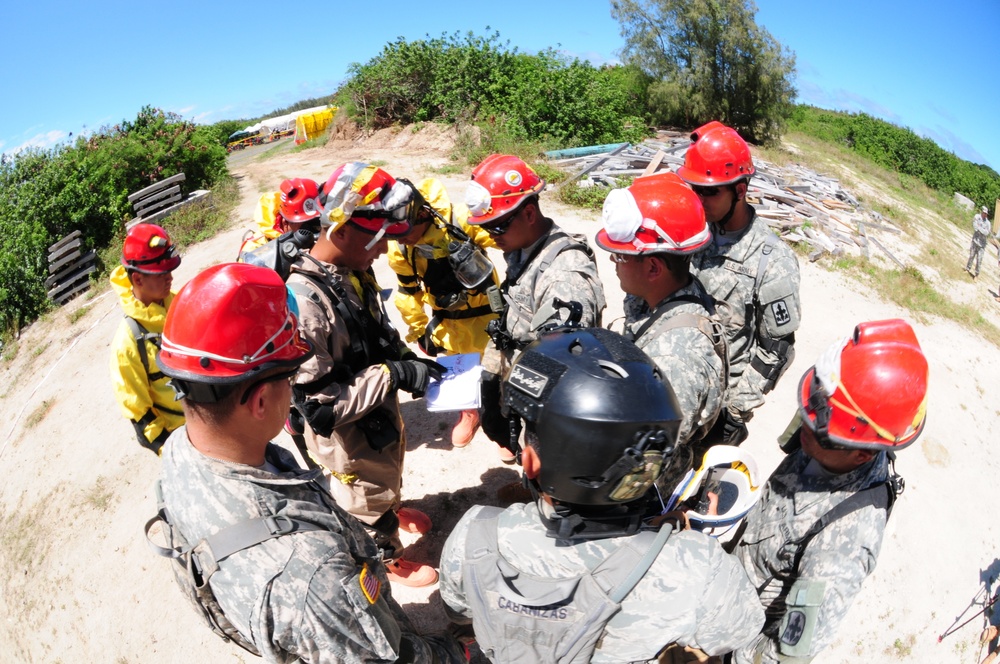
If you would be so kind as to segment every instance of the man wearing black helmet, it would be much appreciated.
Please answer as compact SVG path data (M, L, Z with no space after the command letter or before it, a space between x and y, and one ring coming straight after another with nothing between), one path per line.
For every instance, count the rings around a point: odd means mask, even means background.
M676 443L680 417L677 401L650 358L620 335L599 328L552 331L530 345L512 366L505 387L505 408L525 421L527 444L522 453L524 474L535 501L503 509L475 506L467 512L449 537L442 552L440 589L448 614L455 622L473 625L477 642L493 662L629 662L653 659L667 644L676 643L716 656L748 644L765 619L754 590L736 559L725 553L717 541L701 533L651 525L644 519L652 497L649 491L669 461Z

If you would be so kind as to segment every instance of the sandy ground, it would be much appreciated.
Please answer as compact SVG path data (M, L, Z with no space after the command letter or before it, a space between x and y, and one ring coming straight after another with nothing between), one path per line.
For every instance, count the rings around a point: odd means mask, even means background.
M167 562L151 555L141 530L156 508L152 490L159 461L136 444L131 426L119 415L108 377L109 344L121 316L114 298L104 290L59 309L22 333L16 358L0 368L0 457L9 474L0 490L0 660L46 662L232 662L256 659L225 643L200 624L174 587ZM932 367L929 423L921 441L900 454L897 468L906 479L906 490L894 511L878 565L840 630L836 644L814 661L820 664L844 662L978 662L980 619L939 643L937 639L1000 568L995 546L1000 530L987 502L1000 462L987 448L996 438L1000 353L975 335L947 320L919 320L842 276L802 260L803 321L793 365L751 423L747 446L767 473L781 460L775 441L793 411L797 380L824 348L865 319L903 317L912 321ZM467 507L475 503L496 503L495 489L517 478L515 470L499 462L495 446L480 433L468 449L452 450L448 434L454 415L428 413L420 400L403 404L409 442L403 501L432 515L436 528L413 544L411 556L436 562L446 535ZM395 175L418 179L447 164L448 137L427 129L382 136L363 144L335 140L324 148L285 154L258 163L244 155L237 167L243 194L239 225L187 251L174 281L178 287L207 265L233 259L258 195L291 175L324 179L338 163L359 158L377 162ZM396 589L394 593L422 629L441 629L444 619L436 586L426 590ZM542 209L569 230L594 235L600 223L596 214L565 208L544 194ZM996 288L997 266L992 250L978 284L955 284L965 298L986 309L997 307L988 291ZM621 293L610 262L602 255L599 262L609 301L605 323L621 314ZM440 177L454 197L461 198L468 171ZM392 287L395 281L383 260L376 268L383 287ZM965 261L964 246L955 261Z

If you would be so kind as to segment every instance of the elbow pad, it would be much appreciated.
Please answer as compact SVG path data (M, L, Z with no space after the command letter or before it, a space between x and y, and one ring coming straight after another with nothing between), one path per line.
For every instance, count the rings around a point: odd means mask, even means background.
M786 609L779 631L779 650L782 655L793 657L809 657L817 625L819 612L822 606L825 592L825 581L798 579L791 587L786 600Z

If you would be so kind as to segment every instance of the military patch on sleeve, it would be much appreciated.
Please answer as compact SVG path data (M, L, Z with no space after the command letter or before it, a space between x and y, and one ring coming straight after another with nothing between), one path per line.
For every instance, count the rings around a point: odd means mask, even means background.
M378 599L381 587L381 583L377 576L370 571L368 563L365 563L359 577L360 586L363 593L370 604L374 604Z
M788 614L786 626L781 636L781 641L786 644L791 645L796 645L802 637L805 629L806 621L806 615L801 611L793 611Z
M784 299L773 302L771 306L774 317L776 325L785 325L791 321L791 315L785 303Z

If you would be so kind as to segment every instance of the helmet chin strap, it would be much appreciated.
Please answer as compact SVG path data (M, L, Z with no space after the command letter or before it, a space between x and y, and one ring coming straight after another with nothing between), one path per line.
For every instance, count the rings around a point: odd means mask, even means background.
M715 222L719 229L720 235L726 235L726 225L732 218L739 200L735 194L736 192L736 184L732 184L727 186L732 190L734 194L731 205L728 211L719 221Z

